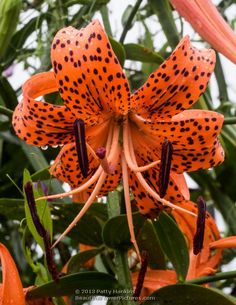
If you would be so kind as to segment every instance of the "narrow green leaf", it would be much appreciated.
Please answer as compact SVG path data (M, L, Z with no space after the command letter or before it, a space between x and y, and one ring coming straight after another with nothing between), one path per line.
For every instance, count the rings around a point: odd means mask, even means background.
M112 31L109 18L109 14L108 10L107 5L102 5L101 9L100 10L102 17L104 25L107 35L112 37L113 35L112 36Z
M225 102L223 101L228 101L229 99L227 90L227 86L225 78L224 73L222 66L220 57L217 51L216 53L216 64L214 72L216 77L217 84L219 89L219 97L220 101Z
M10 110L15 108L17 106L18 102L17 96L14 89L12 87L8 80L4 76L0 76L0 97L4 103L4 106L7 108L10 116Z
M153 269L162 269L160 270L166 269L166 266L164 253L161 247L160 242L155 229L151 221L150 220L146 220L138 236L137 240L140 250L140 251L145 250L148 252L148 262L149 266Z
M125 51L123 45L117 41L115 40L111 37L109 37L109 40L111 44L112 48L116 55L118 59L121 66L123 67L126 57Z
M13 111L12 110L0 105L0 114L3 114L9 117L10 119L12 117Z
M224 294L218 291L195 285L185 284L179 284L177 285L172 285L164 287L158 290L149 296L149 300L142 303L142 305L173 305L171 304L180 305L190 305L188 304L197 305L231 305L235 304L231 299Z
M187 274L189 262L189 257L187 245L184 236L173 219L165 213L161 213L161 214L158 220L153 222L155 228L162 248L169 259L173 265L176 271L179 281L184 281Z
M159 54L146 47L142 45L133 43L128 43L130 44L125 44L124 47L126 54L126 59L134 60L149 63L154 63L161 64L164 60Z
M105 224L103 230L103 238L104 242L108 247L116 249L116 248L127 249L133 244L130 241L130 236L127 219L127 215L123 214L109 219ZM143 225L145 220L145 217L143 216L138 212L134 213L133 214L133 220L135 232L136 236Z
M99 247L101 248L97 248L80 252L77 254L71 257L71 258L68 263L68 273L74 273L79 272L80 268L89 260L94 257L98 254L102 252L104 249L104 247Z
M30 300L42 297L49 297L69 295L73 295L78 297L83 295L83 297L96 295L111 296L116 294L116 292L120 287L116 279L110 275L104 273L96 272L85 272L83 273L78 273L70 275L60 278L58 283L54 282L50 282L47 284L40 286L29 291L27 295L27 299Z

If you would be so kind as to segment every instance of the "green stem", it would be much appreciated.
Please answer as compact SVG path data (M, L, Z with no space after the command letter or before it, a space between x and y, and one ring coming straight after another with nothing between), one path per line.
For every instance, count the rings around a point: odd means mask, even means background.
M229 99L227 91L227 86L225 78L224 73L221 62L218 52L216 52L216 64L214 72L216 77L217 85L218 83L219 93L219 98L221 102L224 101L228 101Z
M113 35L112 36L112 31L109 19L109 15L107 6L105 5L103 5L100 10L102 17L104 25L107 35L112 37Z
M202 284L206 283L213 282L220 280L235 278L236 278L236 271L232 271L228 272L220 272L216 274L211 276L207 276L194 279L187 281L186 280L186 284Z
M128 261L128 255L126 250L118 249L116 249L115 254L115 266L117 278L119 283L124 289L128 291L128 292L124 294L129 297L129 300L124 300L119 303L119 304L123 304L132 305L137 304L132 300L133 292L133 288ZM108 214L109 218L111 218L120 215L121 211L121 207L123 203L124 198L121 196L120 192L116 190L117 191L110 192L108 196Z
M224 118L224 125L235 124L236 124L236 117L228 117Z
M7 116L11 119L13 112L12 110L7 108L3 106L0 106L0 114L3 114Z
M148 3L152 9L155 14L156 14L164 32L169 43L172 49L176 49L175 48L179 41L179 36L178 32L172 12L170 4L168 0L149 0Z
M138 10L140 5L141 5L142 0L137 0L137 1L132 10L127 21L127 23L126 23L122 33L119 41L121 42L119 43L123 43L127 34L127 33L129 30L131 26L133 20Z

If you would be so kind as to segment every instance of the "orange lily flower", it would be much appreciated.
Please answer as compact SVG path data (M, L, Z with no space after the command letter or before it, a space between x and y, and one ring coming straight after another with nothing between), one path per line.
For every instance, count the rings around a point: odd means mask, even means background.
M132 241L139 256L133 228L130 200L130 187L141 213L150 217L157 214L166 206L186 211L175 204L190 197L182 172L212 167L222 162L224 158L224 152L217 138L223 122L223 116L215 112L199 110L185 110L195 103L205 89L214 69L215 59L214 51L206 49L199 50L191 45L188 36L183 39L172 54L157 70L152 73L145 84L131 95L128 81L112 49L106 34L98 21L93 21L85 28L78 30L71 27L61 29L53 40L51 54L54 72L40 73L30 78L23 86L23 101L16 107L13 117L13 125L17 135L28 143L38 146L64 145L50 170L53 175L70 184L74 188L71 192L44 197L54 199L86 191L91 193L83 208L57 242L67 234L84 214L97 197L115 189L122 176L128 220ZM170 144L174 152L169 157L170 175L167 189L161 195L159 189L163 182L159 177L162 147L165 143ZM59 90L64 106L51 105L43 101L36 101L37 97Z
M211 0L170 0L170 1L174 7L185 20L189 22L192 26L199 34L202 38L208 42L218 51L224 55L230 60L234 63L236 63L236 35L228 24L221 15Z

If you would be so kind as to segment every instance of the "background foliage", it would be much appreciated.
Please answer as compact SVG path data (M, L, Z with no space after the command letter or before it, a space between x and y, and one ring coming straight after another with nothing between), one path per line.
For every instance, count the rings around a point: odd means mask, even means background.
M31 178L25 174L25 180L44 181L50 191L54 193L63 191L61 183L48 174L48 166L58 153L60 148L49 148L45 150L28 145L16 137L11 125L11 117L21 95L21 86L16 87L14 79L18 84L22 73L33 74L51 69L50 50L52 39L60 27L71 25L77 28L83 27L95 16L102 20L113 47L128 76L132 90L138 88L152 71L156 69L175 47L182 36L185 26L177 13L172 11L167 0L134 1L124 9L119 26L109 22L112 18L112 1L106 0L40 0L28 1L24 0L22 4L17 25L0 55L0 206L0 239L11 251L18 265L24 286L47 283L50 278L46 270L39 241L32 234L32 229L25 214L22 190L24 168L29 170ZM117 204L120 192L108 196L108 207L102 203L96 203L63 242L55 248L55 257L59 271L70 258L69 269L70 278L61 283L62 287L45 287L35 293L41 295L51 293L52 296L60 296L62 289L72 291L78 287L99 287L110 290L119 286L114 277L117 271L114 261L123 259L131 246L125 217ZM224 235L236 234L236 190L235 186L236 176L235 150L236 146L235 102L230 96L225 77L225 72L222 66L221 59L218 53L215 73L215 89L219 94L218 102L211 98L215 95L210 86L194 107L205 109L213 109L224 114L227 119L220 137L226 152L226 161L219 168L191 173L191 178L197 183L197 187L191 190L191 197L194 202L200 193L207 201L208 208L214 214L216 209L223 219L225 226ZM168 219L161 219L159 227L146 220L136 212L134 220L139 237L140 246L149 250L149 266L155 269L166 269L166 254L178 273L179 279L183 280L186 274L187 258L178 253L179 247L186 248L181 239L171 245L175 251L174 257L169 256L168 247L160 247L171 237L166 234L164 241L161 226L168 226ZM82 204L74 205L68 200L52 202L47 205L48 211L52 215L54 236L62 232L81 208ZM235 296L236 282L234 278L214 283L214 287L221 289L228 287L227 292ZM230 10L235 7L235 1L219 1L218 8L226 20ZM226 250L224 254L222 265L230 263L235 258L235 250ZM58 94L51 94L45 98L52 103L61 104ZM79 242L94 247L82 254L79 250ZM126 39L126 34L135 27L137 40ZM95 266L86 267L85 262L96 256ZM165 288L159 295L168 295L173 298L174 293ZM122 275L118 276L119 284L127 285L127 279ZM191 294L198 299L202 292L193 290ZM196 42L205 44L194 32L193 37ZM235 27L235 15L227 20ZM173 231L176 235L181 234L176 227ZM55 302L62 304L62 299L58 298ZM185 267L180 265L181 260L185 263ZM46 224L49 228L51 224L48 220ZM97 272L95 277L91 271ZM180 300L180 304L187 304Z

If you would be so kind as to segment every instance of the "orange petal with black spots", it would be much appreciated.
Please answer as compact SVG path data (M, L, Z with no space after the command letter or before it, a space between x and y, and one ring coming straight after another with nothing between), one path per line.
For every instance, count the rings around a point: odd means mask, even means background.
M64 101L66 106L77 115L84 114L90 116L91 120L94 120L94 116L103 113L109 116L110 110L120 114L126 114L129 108L130 92L128 82L122 69L112 49L107 36L100 24L96 19L86 27L79 30L72 27L61 29L56 35L53 41L51 52L52 62L57 82L61 96Z
M133 95L131 99L132 106L137 108L137 113L142 115L146 113L147 118L150 118L158 120L172 117L173 115L177 114L193 105L197 101L199 97L205 90L215 65L215 51L208 49L202 49L200 50L191 45L188 35L184 38L183 38L169 58L155 71L150 76L144 85L137 91Z
M75 143L65 144L61 150L50 169L50 173L57 178L62 181L69 183L72 188L75 188L89 180L95 172L99 166L99 162L93 158L93 157L90 153L88 154L89 164L89 169L88 174L86 178L84 178L81 172L80 167L78 160L78 157L75 145Z
M23 291L23 287L21 282L17 268L13 259L11 255L5 246L1 243L0 244L0 256L2 268L2 275L3 281L1 289L0 302L3 305L10 305L14 304L21 305L26 305Z
M23 86L23 99L16 108L13 114L13 126L17 135L29 144L32 144L37 146L52 145L57 145L67 143L73 141L73 134L72 136L73 124L75 118L66 107L53 105L45 102L36 100L37 97L57 91L57 88L53 72L44 72L31 77Z
M148 194L143 187L139 182L134 173L130 171L129 174L129 182L131 190L141 214L143 214L148 217L153 218L157 217L164 208L163 204ZM171 173L167 190L164 198L172 203L178 203L188 198L188 193L186 190L186 184L184 188L182 193L183 177L180 177L181 181L179 179L179 175ZM159 195L159 183L160 183L158 179L159 175L159 166L157 165L156 167L142 173L143 176L150 187Z

